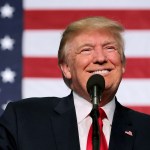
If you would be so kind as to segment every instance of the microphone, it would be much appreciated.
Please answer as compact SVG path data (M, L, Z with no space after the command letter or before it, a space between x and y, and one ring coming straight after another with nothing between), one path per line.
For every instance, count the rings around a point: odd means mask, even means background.
M101 97L101 95L105 87L105 82L104 77L98 74L95 74L93 75L88 79L86 87L87 87L87 90L90 96L93 103L94 104L92 105L97 107L99 104Z

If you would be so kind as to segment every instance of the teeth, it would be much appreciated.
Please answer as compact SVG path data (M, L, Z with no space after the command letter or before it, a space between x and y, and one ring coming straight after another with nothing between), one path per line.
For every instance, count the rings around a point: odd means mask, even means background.
M105 75L109 73L109 71L107 70L96 70L98 71L94 71L93 74L98 74Z

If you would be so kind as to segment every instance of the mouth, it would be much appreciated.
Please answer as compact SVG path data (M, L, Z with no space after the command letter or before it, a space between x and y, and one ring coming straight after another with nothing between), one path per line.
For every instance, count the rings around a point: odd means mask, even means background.
M100 70L90 71L90 73L95 74L101 74L99 75L105 76L109 74L111 70L112 69L102 69L104 70Z

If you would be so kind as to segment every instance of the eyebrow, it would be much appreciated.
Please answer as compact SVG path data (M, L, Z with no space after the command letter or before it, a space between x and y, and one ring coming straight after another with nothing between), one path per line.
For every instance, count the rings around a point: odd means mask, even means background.
M106 41L101 45L105 45L103 46L107 45L112 44L117 46L118 45L116 41Z
M96 45L92 43L85 43L83 44L78 47L77 46L77 51L81 49L83 47L87 47L85 46L90 47L94 47ZM117 42L115 41L104 41L104 43L102 43L102 46L106 46L112 44L116 46L118 46Z
M83 47L90 46L90 47L94 47L96 45L91 43L90 43L86 43L81 45L77 48L79 49Z

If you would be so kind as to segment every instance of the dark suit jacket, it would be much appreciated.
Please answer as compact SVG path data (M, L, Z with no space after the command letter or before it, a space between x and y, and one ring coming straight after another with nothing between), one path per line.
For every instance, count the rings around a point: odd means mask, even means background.
M72 94L68 96L63 98L48 97L46 98L33 98L22 100L18 102L10 103L4 113L0 119L0 150L80 150L78 131L75 109ZM122 106L116 101L116 108L113 121L111 135L110 139L109 150L150 150L150 116L140 113L134 111L129 109Z

